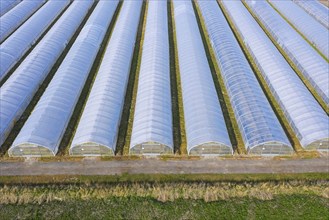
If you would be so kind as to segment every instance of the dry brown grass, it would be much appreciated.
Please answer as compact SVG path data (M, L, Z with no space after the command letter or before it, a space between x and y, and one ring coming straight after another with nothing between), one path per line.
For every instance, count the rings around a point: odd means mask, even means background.
M222 200L228 200L234 198L241 198L245 197L254 198L261 200L269 200L278 195L291 195L295 194L314 195L329 199L329 181L304 182L306 181L297 181L276 182L267 182L253 183L249 182L241 183L220 182L212 183L135 183L112 184L96 184L74 185L48 185L26 186L10 186L6 185L0 188L0 204L29 204L27 203L40 204L55 201L67 201L77 199L83 200L98 199L104 199L112 197L137 197L152 198L162 202L173 201L178 199L201 200L208 202Z

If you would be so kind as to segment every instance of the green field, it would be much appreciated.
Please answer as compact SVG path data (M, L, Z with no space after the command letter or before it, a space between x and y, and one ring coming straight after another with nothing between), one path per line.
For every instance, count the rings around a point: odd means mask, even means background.
M182 199L164 203L151 198L132 197L126 198L115 198L115 197L103 199L85 200L55 201L38 205L32 204L16 204L0 205L2 212L2 219L102 219L201 219L327 219L329 212L328 200L317 196L294 195L278 196L271 200L262 200L251 198L233 199L226 201L206 202L202 200L182 200Z

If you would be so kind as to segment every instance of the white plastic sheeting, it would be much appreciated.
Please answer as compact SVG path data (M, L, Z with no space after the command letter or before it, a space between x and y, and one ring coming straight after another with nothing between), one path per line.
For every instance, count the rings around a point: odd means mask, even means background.
M124 1L121 7L113 32L102 61L82 115L76 132L71 145L70 152L71 155L113 155L115 151L120 121L124 103L125 95L129 77L130 68L133 56L140 15L141 11L142 1Z
M272 93L280 105L285 115L303 147L308 149L313 148L324 150L328 150L329 146L329 118L310 93L277 49L266 35L241 2L235 1L222 1L231 18L241 35L244 43L249 50L255 62L267 83Z
M0 18L0 42L1 42L13 32L29 17L46 1L44 0L25 0L18 5L9 12Z
M39 38L43 33L51 24L70 2L69 0L50 0L43 6L30 18L16 31L0 45L0 79L1 81L10 70L24 55Z
M323 25L327 28L329 28L329 9L325 6L316 0L293 0L293 1L311 15Z
M273 37L278 45L284 50L307 80L309 81L329 108L329 70L328 63L283 19L266 1L248 1L246 2L255 14L264 25L268 31Z
M65 131L80 95L98 52L104 37L106 33L117 5L119 1L113 1L101 0L99 2L68 53L65 58L31 115L28 119L12 145L12 150L15 148L20 151L28 151L29 156L51 156L56 154L62 137Z
M291 22L293 26L301 32L328 60L329 58L329 40L328 42L329 30L322 25L315 19L292 1L270 0L270 2L285 18Z
M249 153L269 154L269 155L293 153L293 150L289 141L284 132L257 80L229 26L216 1L197 1L203 17L210 41L211 41L222 76L229 95L238 124L243 137L246 148Z
M2 16L12 9L13 8L22 1L20 0L1 0L0 3L0 16Z
M174 1L174 14L176 27L176 31L178 58L181 81L184 111L186 133L187 145L188 154L232 154L232 149L226 126L215 88L211 72L209 66L201 37L191 1L180 1Z
M13 127L15 122L19 119L38 89L65 48L87 13L93 2L92 0L85 0L82 2L78 1L74 1L67 10L29 55L15 71L9 79L2 85L0 95L0 146Z
M150 154L173 153L173 147L172 111L171 104L170 77L169 44L168 33L167 1L149 1L148 8L144 41L143 46L141 63L136 103L132 133L130 145L130 153L145 154Z

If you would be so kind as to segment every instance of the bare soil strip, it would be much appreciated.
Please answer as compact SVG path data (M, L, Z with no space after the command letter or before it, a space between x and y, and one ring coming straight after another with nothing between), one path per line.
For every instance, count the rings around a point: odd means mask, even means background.
M329 157L323 157L315 159L274 159L270 158L252 159L239 159L207 158L196 160L163 160L156 158L146 158L138 160L106 161L101 161L94 159L78 161L56 162L45 162L33 160L27 160L24 162L0 162L0 176L44 175L107 175L130 174L199 174L203 173L214 174L238 174L253 173L257 174L264 173L308 173L310 172L329 173Z

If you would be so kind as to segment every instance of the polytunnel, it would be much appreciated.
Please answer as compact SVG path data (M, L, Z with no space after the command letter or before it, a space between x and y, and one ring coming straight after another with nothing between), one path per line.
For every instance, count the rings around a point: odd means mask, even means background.
M1 16L0 21L0 42L1 42L19 27L27 19L45 3L45 0L25 0L18 5L3 16Z
M322 25L314 18L293 2L292 1L288 1L270 0L269 2L298 30L309 40L311 44L312 44L329 60L329 40L328 42L329 30Z
M0 2L0 16L3 16L4 15L12 9L23 0L3 0L1 1Z
M251 68L227 22L216 1L198 1L198 5L200 9L207 31L209 39L212 45L220 71L227 89L237 122L242 135L247 152L253 154L269 155L286 154L291 154L293 150L287 137L258 82Z
M143 46L137 94L133 125L130 146L130 154L166 154L173 153L173 140L172 117L170 81L169 41L168 36L167 1L149 1L148 6L145 34Z
M70 2L69 0L55 1L57 0L50 0L45 4L30 18L2 43L0 49L0 57L1 61L0 66L0 82L15 65L25 54L38 40L41 36L52 23L66 7Z
M304 149L310 149L329 150L328 140L329 132L329 119L327 115L301 81L280 53L250 14L241 2L233 1L223 1L222 3L242 38L258 68L263 76L273 95L283 111L284 115L288 121Z
M113 155L115 151L120 122L129 76L130 68L133 56L142 4L142 1L124 1L121 7L111 38L107 47L85 107L84 109L70 148L70 155Z
M113 14L119 1L112 1L100 0L97 4L90 17L55 74L55 75L45 91L28 119L12 145L9 151L12 156L30 156L34 157L53 156L57 153L60 143L80 95L93 64L110 24ZM18 155L14 153L19 152L21 153Z
M86 15L93 2L92 0L86 0L82 2L74 1L52 28L37 45L28 56L13 73L9 79L1 86L0 99L0 146L6 138L16 122L20 118L48 74L66 47Z
M181 80L182 93L187 145L187 150L190 155L217 155L232 154L232 148L221 108L208 62L199 30L193 7L191 1L181 1L177 0L173 2L174 4L174 13L176 32L177 45L179 68Z
M277 43L291 59L292 61L320 96L329 108L329 85L328 62L323 59L285 20L265 1L246 1L246 3L263 24L267 30L273 37Z
M293 0L296 4L302 8L309 14L314 17L314 18L328 29L329 29L329 9L318 1L316 0Z

